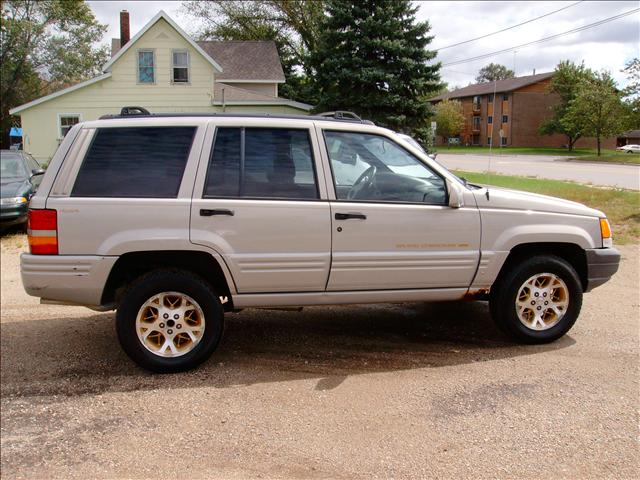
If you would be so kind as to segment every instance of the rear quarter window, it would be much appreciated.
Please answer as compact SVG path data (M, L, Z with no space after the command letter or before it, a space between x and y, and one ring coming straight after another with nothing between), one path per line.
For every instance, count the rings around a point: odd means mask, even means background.
M71 195L77 197L131 197L154 198L173 198L177 196L196 128L191 126L178 127L123 127L98 129L78 173Z

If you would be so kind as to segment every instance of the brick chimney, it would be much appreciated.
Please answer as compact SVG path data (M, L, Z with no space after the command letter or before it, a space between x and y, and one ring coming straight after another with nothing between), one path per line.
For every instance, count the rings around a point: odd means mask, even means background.
M120 48L124 47L126 43L130 40L130 31L129 12L126 10L122 10L120 13Z

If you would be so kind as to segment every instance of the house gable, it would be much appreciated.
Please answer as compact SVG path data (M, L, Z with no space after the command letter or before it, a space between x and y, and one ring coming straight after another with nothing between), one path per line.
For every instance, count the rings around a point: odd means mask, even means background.
M125 46L120 48L116 54L104 65L103 70L106 72L110 71L113 65L123 56L134 47L137 42L156 26L156 24L162 20L168 24L174 31L178 33L180 37L189 44L191 48L197 52L201 56L211 65L216 72L221 73L224 69L213 59L195 42L162 10L148 22ZM160 40L165 40L165 34L160 34Z

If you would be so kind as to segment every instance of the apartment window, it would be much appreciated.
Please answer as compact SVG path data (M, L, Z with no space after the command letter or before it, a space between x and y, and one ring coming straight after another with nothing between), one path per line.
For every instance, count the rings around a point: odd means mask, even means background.
M81 121L80 114L61 114L58 116L59 122L59 138L64 138L73 126Z
M493 118L492 116L488 116L487 122L488 124L492 124L493 122Z
M494 101L494 96L493 94L489 94L488 97L488 102L491 103Z
M508 123L508 115L503 115L502 118L502 123L505 124L503 123Z
M155 55L154 50L138 50L138 83L143 84L151 84L155 83Z
M185 50L172 50L172 83L189 83L189 52Z
M492 137L487 137L487 145L491 145L492 143Z
M473 108L476 110L480 109L480 97L478 96L474 96L473 99Z
M475 130L479 130L480 128L480 120L481 120L479 116L474 116L473 119L473 129Z
M507 144L507 138L505 137L501 137L501 144L502 146L506 146Z
M506 92L504 95L503 93L503 101L507 101L509 100L509 96Z

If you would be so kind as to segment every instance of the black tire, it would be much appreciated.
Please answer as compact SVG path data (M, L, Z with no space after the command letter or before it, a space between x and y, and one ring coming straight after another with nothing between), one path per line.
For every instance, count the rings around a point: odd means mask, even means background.
M521 343L534 344L549 343L565 335L571 328L577 319L581 309L583 292L581 283L575 270L570 264L561 258L551 255L542 255L529 258L523 258L510 264L507 271L502 273L492 288L490 298L490 309L492 317L499 328L511 338ZM554 274L564 282L568 291L568 306L559 321L550 328L543 330L534 330L520 321L516 307L516 300L519 290L528 279L537 274L544 273Z
M200 277L187 271L166 269L149 272L133 281L126 290L116 314L116 328L119 341L123 349L132 360L144 368L159 373L172 373L192 369L208 359L216 349L222 336L224 315L218 296L207 282ZM136 321L138 313L145 302L154 296L163 292L178 292L192 298L200 307L204 315L205 328L201 339L192 349L183 355L174 357L163 357L152 352L144 346L136 331Z

